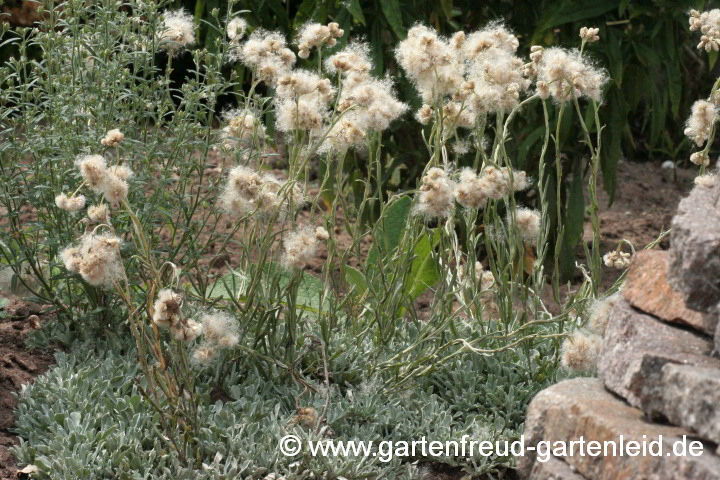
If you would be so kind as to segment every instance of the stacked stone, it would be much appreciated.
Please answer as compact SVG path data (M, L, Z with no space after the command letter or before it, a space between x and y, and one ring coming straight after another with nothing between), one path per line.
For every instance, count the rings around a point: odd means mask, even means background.
M720 297L720 181L711 186L697 186L681 203L672 224L670 251L644 251L635 255L622 293L623 298L610 313L598 367L599 378L580 378L563 381L539 393L530 404L525 425L525 456L517 461L520 475L533 480L569 479L574 480L647 479L720 480ZM603 446L605 441L648 442L658 439L662 435L664 456L638 455L597 456L561 455L542 462L547 458L527 449L542 442L598 441ZM702 456L675 455L671 447L684 437L686 445L693 441L702 446Z

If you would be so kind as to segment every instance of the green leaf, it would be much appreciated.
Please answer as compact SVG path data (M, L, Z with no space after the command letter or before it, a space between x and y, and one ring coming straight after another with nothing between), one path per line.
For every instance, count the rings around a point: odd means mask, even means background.
M446 17L448 21L451 20L452 16L453 6L453 0L440 0L440 3L442 10Z
M350 0L345 6L352 16L355 21L363 25L366 24L362 9L359 0Z
M539 127L538 127L533 131L523 140L518 149L517 163L516 167L521 170L525 170L527 167L527 157L530 150L535 143L544 138L545 130L544 125Z
M345 278L348 283L349 284L354 287L354 295L362 296L367 290L367 281L365 275L360 271L352 266L346 265L345 268Z
M617 9L621 4L620 0L599 2L595 0L586 0L578 1L566 0L557 5L545 9L545 13L538 22L533 38L541 38L544 32L554 27L570 23L597 17L609 11Z
M573 169L573 176L569 191L565 227L565 237L564 242L572 251L576 247L583 234L585 207L584 203L583 180L583 170L581 162L577 161Z
M382 217L379 221L373 237L373 244L368 255L367 263L372 263L377 261L380 247L384 253L391 253L398 247L403 234L406 229L411 207L411 200L408 196L403 196L394 201L386 208Z
M406 32L403 26L401 6L400 8L399 0L381 0L380 3L383 13L392 30L398 39L403 40L406 36Z
M679 115L680 104L682 99L682 75L677 62L667 62L668 93L671 110L673 117L677 119Z
M433 237L432 245L427 236L422 238L415 247L413 252L415 257L412 264L410 275L405 286L405 290L413 301L415 299L435 284L441 279L441 273L435 261L432 257L433 246L439 242L439 232L436 231Z
M713 50L714 51L709 52L708 55L708 63L709 71L712 71L718 57L718 52Z

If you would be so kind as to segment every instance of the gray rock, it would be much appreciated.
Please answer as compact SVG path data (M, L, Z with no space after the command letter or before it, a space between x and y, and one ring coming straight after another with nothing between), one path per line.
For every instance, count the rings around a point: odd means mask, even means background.
M577 473L567 464L561 460L551 456L544 462L537 461L533 466L528 478L530 480L585 480L585 478Z
M525 424L525 456L518 459L518 471L523 478L529 478L540 455L528 448L541 446L540 442L563 442L567 445L582 438L587 446L593 440L604 448L605 442L614 442L618 446L614 456L609 443L607 457L602 450L599 455L579 455L579 446L575 447L574 455L567 455L562 458L579 475L588 479L617 480L637 479L650 480L720 480L720 458L705 444L699 456L682 456L673 454L673 446L691 433L678 427L648 423L644 420L643 412L628 405L605 390L597 378L577 378L563 381L540 392L531 402ZM629 455L627 450L623 453L619 448L621 437L625 446L632 441L650 446L650 442L657 442L652 450L660 455L641 455Z
M720 369L715 369L673 364L666 364L662 370L663 413L672 424L682 426L693 430L703 438L720 444Z
M696 186L689 195L680 202L677 213L672 222L671 245L671 267L668 273L670 283L679 291L683 293L688 307L701 312L709 312L720 300L720 181L711 187Z
M668 363L674 363L712 368L720 368L720 360L709 356L713 347L709 340L692 332L680 329L662 322L650 316L636 311L625 301L619 301L611 311L598 366L600 377L608 389L626 399L632 406L640 408L651 417L664 416L662 373L663 366Z

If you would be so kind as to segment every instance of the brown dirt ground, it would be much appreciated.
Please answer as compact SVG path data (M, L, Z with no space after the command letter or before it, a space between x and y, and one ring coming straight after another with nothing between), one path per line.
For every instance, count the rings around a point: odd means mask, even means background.
M38 307L13 298L0 312L0 478L4 479L17 478L14 458L8 448L17 443L17 439L10 431L14 423L13 409L17 403L12 393L20 391L23 385L31 383L37 375L44 373L54 362L52 355L46 352L28 351L25 345L25 340L30 330L38 328L38 324L28 317L41 312Z
M677 181L672 178L672 170L663 170L658 163L640 163L620 161L617 173L619 187L613 204L608 207L608 196L601 188L598 193L600 208L601 250L604 253L615 248L621 239L629 240L638 249L655 240L663 230L669 228L679 200L690 191L695 170L678 170ZM5 307L6 316L0 315L0 478L16 478L16 468L8 448L17 442L10 430L14 422L13 409L16 403L12 394L49 368L53 362L52 354L28 351L24 345L27 334L34 326L28 320L29 316L38 312L31 305L15 300ZM451 469L434 470L434 465L430 467L431 477L437 480L454 480L462 478L462 474ZM320 273L327 256L327 250L323 247L318 251L317 260L305 269L310 273ZM339 226L335 232L340 249L350 246L350 236ZM604 288L610 286L620 273L605 268ZM226 269L222 266L215 268L218 259L208 258L208 266L220 275ZM428 308L430 299L423 295L418 300L419 309ZM588 217L586 221L584 241L589 242L592 237ZM23 218L28 219L34 217L33 209L23 206ZM366 238L361 245L361 253L367 253L370 242ZM301 212L301 220L309 221L309 212ZM660 248L668 248L669 243L667 238L660 243ZM582 259L582 248L577 256ZM357 265L357 259L353 258L352 263ZM276 170L279 177L283 173Z

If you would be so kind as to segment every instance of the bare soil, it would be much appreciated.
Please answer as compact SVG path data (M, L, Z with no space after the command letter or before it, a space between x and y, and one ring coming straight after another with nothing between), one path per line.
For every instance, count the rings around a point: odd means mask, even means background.
M17 443L17 439L11 430L15 422L13 411L16 405L15 393L20 391L24 385L31 383L35 377L45 372L54 362L53 355L47 352L32 351L27 349L25 345L25 339L31 330L39 327L38 320L30 316L40 313L40 309L35 305L29 304L17 299L11 299L0 312L0 479L17 478L14 458L8 448Z

